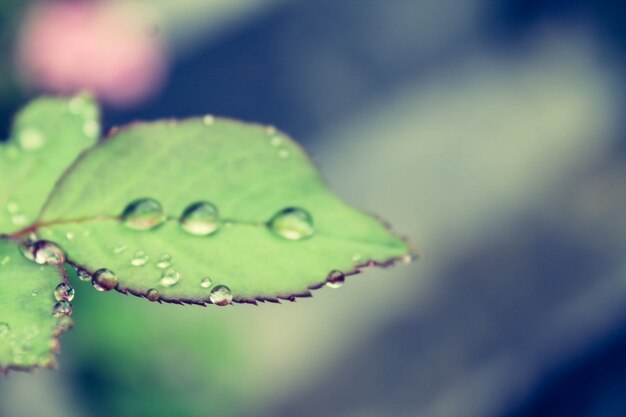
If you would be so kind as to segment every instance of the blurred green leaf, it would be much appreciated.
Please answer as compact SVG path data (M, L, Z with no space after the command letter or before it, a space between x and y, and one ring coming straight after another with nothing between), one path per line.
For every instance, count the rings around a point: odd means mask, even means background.
M18 114L14 123L11 136L7 142L0 145L0 235L13 233L32 224L59 177L84 149L94 144L100 133L99 110L95 103L87 96L79 95L71 99L51 98L42 98L33 101Z

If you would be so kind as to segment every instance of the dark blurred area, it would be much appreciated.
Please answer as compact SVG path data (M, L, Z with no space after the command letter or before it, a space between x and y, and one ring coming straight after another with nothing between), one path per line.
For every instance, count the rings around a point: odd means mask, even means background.
M12 114L31 97L44 92L62 93L89 87L103 102L105 128L141 119L180 117L210 113L275 125L292 135L309 151L336 192L358 206L383 215L399 230L407 233L424 256L412 266L364 274L336 292L320 291L314 299L283 306L219 310L155 305L111 294L96 294L78 283L76 330L64 338L60 371L10 376L0 381L0 416L209 416L434 416L520 417L541 416L598 417L626 416L626 84L626 2L603 0L439 0L239 1L156 0L91 2L84 13L98 20L108 5L133 4L141 29L133 48L112 58L95 51L90 76L79 76L56 62L53 32L60 43L82 32L46 29L62 22L29 13L29 8L53 2L8 2L0 4L0 132L8 135ZM101 41L109 47L109 30L89 31L92 47L80 52L86 60ZM36 33L45 33L48 48L40 49ZM137 67L154 75L135 80ZM118 21L113 14L90 28ZM54 2L70 8L82 2ZM118 93L133 84L133 95ZM131 68L126 52L136 57Z

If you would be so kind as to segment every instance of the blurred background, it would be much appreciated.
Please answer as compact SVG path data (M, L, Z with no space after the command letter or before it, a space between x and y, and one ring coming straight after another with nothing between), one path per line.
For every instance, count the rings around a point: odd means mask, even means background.
M352 204L381 215L412 240L423 256L414 265L365 272L338 290L321 289L313 298L283 305L241 306L223 309L160 305L116 294L96 293L88 283L76 282L75 331L64 336L60 370L10 375L0 380L0 417L102 416L349 417L416 416L435 417L626 416L626 5L623 0L157 0L45 1L3 0L0 4L0 138L9 134L11 115L33 95L91 90L103 102L105 128L136 120L210 113L275 125L291 134L308 150L333 189Z

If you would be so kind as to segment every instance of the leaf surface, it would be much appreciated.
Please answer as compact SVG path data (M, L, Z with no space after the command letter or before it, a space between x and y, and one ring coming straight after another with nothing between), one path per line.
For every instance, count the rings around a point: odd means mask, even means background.
M56 302L54 295L55 288L64 278L61 270L55 267L37 265L22 256L16 242L6 239L0 239L0 277L3 289L0 293L0 374L10 369L27 370L36 367L53 367L55 363L54 354L59 350L58 336L64 327L70 325L67 316L53 317L53 309Z
M118 290L144 296L151 290L161 300L174 302L209 303L211 291L218 285L228 286L237 302L251 302L310 295L309 289L323 285L331 272L337 270L349 274L366 265L387 264L410 254L410 248L404 240L391 233L380 221L349 206L330 192L303 151L287 137L271 128L206 117L174 122L163 121L133 124L98 144L73 165L56 188L38 220L38 231L44 238L56 241L63 246L72 262L92 272L104 267L113 271L119 281ZM303 208L312 218L312 235L299 240L289 240L277 233L267 225L276 214L287 208ZM136 230L127 226L121 217L129 203L146 198L159 202L168 219L152 230ZM205 236L191 234L182 227L180 221L186 209L197 202L211 202L219 212L218 231Z

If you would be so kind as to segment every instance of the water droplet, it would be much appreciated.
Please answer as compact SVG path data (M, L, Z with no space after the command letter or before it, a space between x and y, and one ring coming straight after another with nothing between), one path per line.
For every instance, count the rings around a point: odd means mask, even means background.
M96 120L88 120L83 123L82 130L85 135L86 136L90 138L96 138L98 135L100 131L100 123Z
M307 238L314 234L313 221L311 215L306 211L300 208L292 208L294 207L284 209L277 213L268 223L268 227L276 234L288 240L299 240Z
M56 244L52 242L44 240L41 240L34 243L34 258L35 262L41 265L47 264L48 265L62 265L65 261L65 256L63 250Z
M55 318L66 316L71 316L71 315L73 311L73 304L68 301L59 301L54 305L53 310L53 317L57 317Z
M69 285L65 283L61 283L54 289L54 296L57 301L71 301L74 299L75 293L74 289Z
M62 333L65 331L71 331L74 327L74 321L68 316L63 316L58 320L56 328L53 334L56 338L57 337Z
M207 114L202 119L204 124L208 126L214 124L215 120L214 116L209 114Z
M123 252L127 249L127 245L123 242L118 242L114 248L113 249L114 253L119 254Z
M150 301L154 302L159 300L160 299L160 295L157 289L149 289L146 293L146 298Z
M180 222L183 229L191 234L205 236L216 232L219 227L219 216L217 207L211 203L207 202L196 202L187 207L182 214Z
M344 284L345 280L345 276L341 271L335 270L330 272L327 278L327 281L326 286L327 286L331 288L338 288L342 286Z
M15 214L19 212L20 210L20 208L18 204L14 202L8 202L6 207L7 211L11 214Z
M0 266L5 266L9 264L11 259L9 256L5 256L1 258L0 259Z
M144 252L140 250L134 254L134 255L130 262L133 266L137 266L137 267L145 265L148 261L149 260L149 256Z
M17 213L19 214L15 214L11 217L11 221L15 226L26 225L28 222L28 218L25 214L21 213Z
M115 274L111 271L107 269L103 268L95 272L92 278L92 283L95 289L103 292L112 290L116 288L118 284L118 280Z
M210 278L206 277L201 280L200 285L201 287L206 289L210 288L212 284L212 280Z
M233 296L230 290L227 286L223 285L219 285L214 287L210 294L210 301L214 304L218 306L225 306L231 304Z
M71 114L75 115L79 115L88 116L88 115L95 116L95 114L87 114L93 106L90 102L87 94L82 93L73 97L68 103L68 110Z
M71 241L72 240L74 239L75 235L73 232L67 232L66 235L66 239Z
M355 262L362 260L362 255L358 253L355 253L352 257L352 261L356 261Z
M270 140L271 145L276 146L280 146L282 143L283 142L281 137L277 136L273 136Z
M276 132L276 128L273 126L267 126L265 129L266 133L269 135L274 135Z
M406 264L410 264L416 261L417 259L417 255L410 253L408 254L406 254L401 257L401 261Z
M158 261L157 260L156 266L160 269L165 269L170 267L172 258L171 255L167 254L162 254Z
M26 151L33 151L42 148L45 142L45 138L43 134L39 129L31 127L23 128L19 133L18 140L22 148Z
M289 157L289 151L285 149L282 149L278 152L278 156L283 159L285 159Z
M0 322L0 337L2 337L8 335L10 332L10 326L5 322Z
M158 201L148 198L133 201L125 208L122 214L122 220L127 227L137 230L147 230L152 229L162 224L166 219L162 206Z
M85 270L81 268L77 269L77 274L78 278L82 281L90 281L92 280L92 276Z
M35 297L38 296L39 292L39 290L38 289L34 289L31 293L31 296Z
M172 268L170 268L163 272L161 277L160 284L161 286L166 287L170 287L178 283L178 282L180 278L180 273L176 270Z

